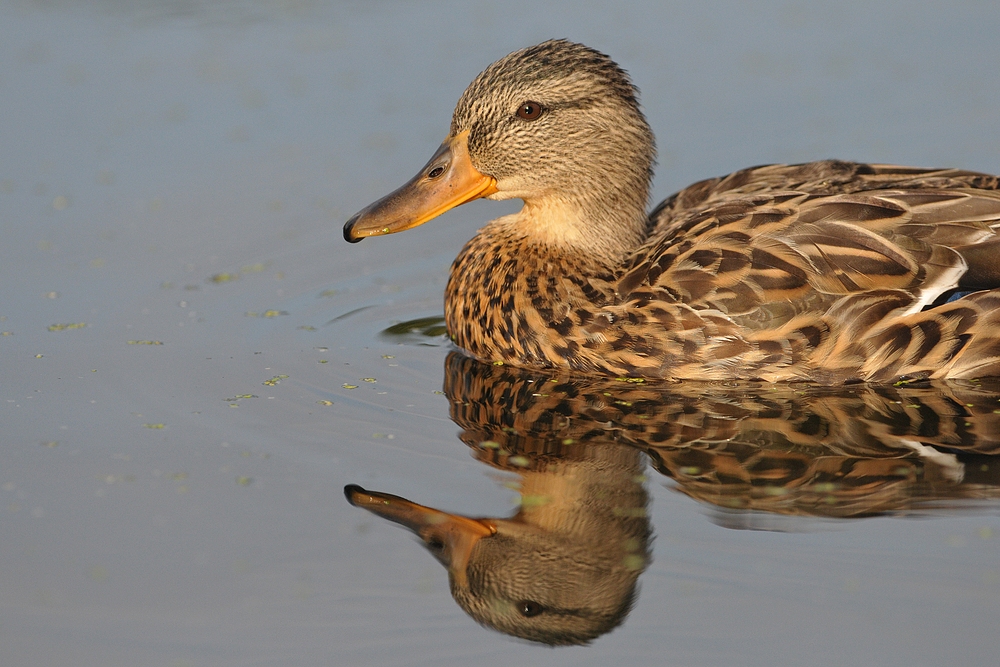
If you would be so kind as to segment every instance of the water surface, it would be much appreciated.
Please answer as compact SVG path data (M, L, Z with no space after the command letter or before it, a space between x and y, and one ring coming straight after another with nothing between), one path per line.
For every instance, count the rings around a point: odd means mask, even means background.
M685 665L992 665L1000 646L1000 533L992 386L924 387L824 397L758 387L677 390L629 385L605 387L557 377L556 392L531 390L540 377L471 366L425 325L383 335L393 325L439 316L449 261L483 221L511 211L517 204L472 203L410 233L349 246L339 231L348 216L410 177L441 141L458 94L483 67L511 50L552 37L568 37L605 50L633 74L659 142L658 198L699 179L762 163L838 158L998 171L1000 14L994 3L590 3L107 2L9 2L0 7L0 285L0 407L6 427L0 462L0 659L3 665L391 665L659 663ZM586 498L583 488L617 489L630 503L595 505L620 551L604 552L618 578L618 625L587 645L553 650L482 627L453 600L445 569L405 530L344 500L347 484L400 497L456 515L558 523L555 498ZM495 397L520 399L513 412Z

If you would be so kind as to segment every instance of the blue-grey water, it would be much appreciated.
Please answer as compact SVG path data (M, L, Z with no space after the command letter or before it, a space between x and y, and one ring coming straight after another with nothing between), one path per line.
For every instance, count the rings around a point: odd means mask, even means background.
M483 221L512 211L516 204L472 203L412 232L348 246L340 231L349 215L408 179L445 137L455 100L480 69L512 50L556 36L580 41L609 53L633 75L658 142L657 200L692 182L755 164L837 158L1000 172L1000 7L994 2L409 2L13 0L0 5L0 498L0 664L93 666L590 664L743 665L995 665L1000 651L1000 514L989 408L970 397L968 418L942 420L977 437L937 450L874 427L862 451L781 440L776 454L732 448L787 429L770 423L714 439L697 464L628 430L630 394L607 419L616 442L593 441L593 451L641 452L651 557L642 561L635 604L620 626L584 647L549 649L482 628L452 600L445 571L407 531L344 500L349 483L472 517L507 517L517 511L525 482L544 486L590 455L512 458L456 415L464 400L445 368L450 346L434 334L382 335L393 324L442 315L441 297L450 261ZM777 481L731 493L698 486L709 463L768 479L756 460L788 460L807 468L823 457L843 457L868 476L848 505L881 508L875 518L836 518L839 486L825 482L787 496ZM960 412L964 401L909 395L861 399L868 411ZM786 397L778 401L848 430L862 408ZM695 403L683 419L714 422L719 408ZM527 448L550 437L499 430Z

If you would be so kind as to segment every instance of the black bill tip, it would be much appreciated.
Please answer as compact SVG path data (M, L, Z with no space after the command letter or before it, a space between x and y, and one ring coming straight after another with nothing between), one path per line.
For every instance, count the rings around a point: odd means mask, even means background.
M358 494L363 494L367 493L363 488L358 485L353 484L349 484L344 487L344 492L345 496L348 501L352 506L356 504L354 500L354 496Z

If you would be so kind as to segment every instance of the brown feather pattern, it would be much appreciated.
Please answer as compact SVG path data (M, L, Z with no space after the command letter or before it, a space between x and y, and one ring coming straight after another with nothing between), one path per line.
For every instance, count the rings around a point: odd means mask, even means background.
M1000 240L1000 195L995 177L953 170L931 170L832 162L761 167L694 185L668 199L650 216L649 239L618 266L610 266L596 258L564 253L559 256L504 227L492 224L466 246L454 265L447 292L447 320L455 342L479 358L525 366L562 366L577 370L631 376L707 379L807 380L830 384L856 381L891 382L901 378L972 377L1000 374L1000 290L985 290L930 308L936 298L959 285L968 263L957 249Z

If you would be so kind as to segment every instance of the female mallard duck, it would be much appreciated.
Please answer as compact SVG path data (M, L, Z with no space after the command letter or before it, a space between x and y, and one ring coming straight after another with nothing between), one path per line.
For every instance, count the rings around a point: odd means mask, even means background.
M655 152L654 140L627 74L605 55L582 45L556 39L510 54L485 69L457 102L448 137L423 169L406 185L358 213L344 227L347 241L409 229L469 200L521 198L522 211L490 222L467 244L453 264L446 292L446 322L452 341L480 360L624 376L657 378L799 380L830 384L946 377L969 378L1000 374L1000 178L976 173L830 161L757 167L689 186L645 214Z

